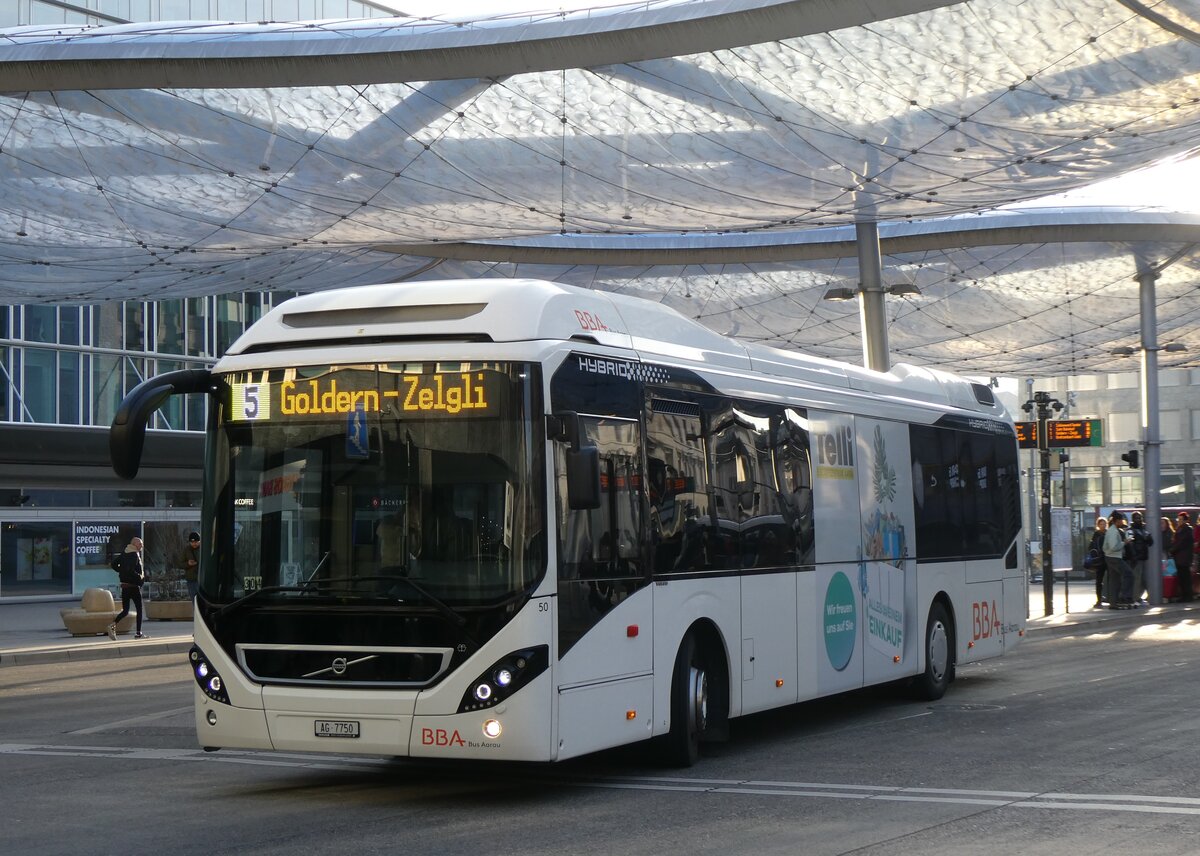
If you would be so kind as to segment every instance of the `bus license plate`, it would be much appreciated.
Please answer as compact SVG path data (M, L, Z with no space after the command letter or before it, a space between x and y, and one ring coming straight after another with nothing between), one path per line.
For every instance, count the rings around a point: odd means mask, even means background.
M358 738L360 734L359 722L342 720L314 720L315 737L348 738Z

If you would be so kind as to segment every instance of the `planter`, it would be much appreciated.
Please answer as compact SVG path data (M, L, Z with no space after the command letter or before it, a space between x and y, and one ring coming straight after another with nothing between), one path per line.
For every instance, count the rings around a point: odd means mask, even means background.
M193 620L193 604L191 600L149 600L144 602L146 617L152 620Z

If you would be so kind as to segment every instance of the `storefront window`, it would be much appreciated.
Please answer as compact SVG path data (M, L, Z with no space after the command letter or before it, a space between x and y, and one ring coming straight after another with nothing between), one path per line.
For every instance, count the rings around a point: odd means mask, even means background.
M79 521L75 527L75 540L73 553L75 569L75 593L81 593L89 587L106 588L115 593L119 592L117 575L113 572L110 563L115 556L121 554L134 536L141 537L142 527L138 522Z
M67 522L12 522L3 524L0 530L0 596L11 597L68 594L72 593L71 524Z
M200 529L199 520L188 522L149 522L145 524L144 547L143 558L147 576L148 588L147 595L152 599L184 599L188 597L184 568L189 532Z

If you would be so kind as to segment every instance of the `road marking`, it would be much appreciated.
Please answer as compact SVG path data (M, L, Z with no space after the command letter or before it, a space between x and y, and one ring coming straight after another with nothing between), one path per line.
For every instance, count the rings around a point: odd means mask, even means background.
M576 779L562 777L549 770L545 775L519 773L522 781L587 788L804 798L933 803L981 807L1192 815L1200 815L1200 798L1129 794L1094 794L911 787L900 786L619 775ZM0 744L0 755L93 758L171 762L227 763L287 769L378 773L396 766L394 760L369 757L223 750L212 754L199 749L164 749L22 744ZM155 715L172 715L173 711Z
M69 732L70 735L87 735L94 734L108 730L137 725L181 714L186 712L191 713L194 709L194 704L162 712L149 714Z

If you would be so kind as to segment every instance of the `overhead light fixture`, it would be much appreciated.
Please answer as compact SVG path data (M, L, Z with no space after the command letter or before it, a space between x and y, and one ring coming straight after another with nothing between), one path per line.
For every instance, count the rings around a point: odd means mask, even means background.
M846 301L855 299L857 296L857 291L843 287L839 287L827 290L824 295L824 300L837 301Z
M1168 353L1179 353L1184 352L1188 349L1183 343L1176 342L1153 348L1135 348L1128 346L1121 346L1111 349L1109 353L1113 356L1120 357L1129 357L1143 350L1148 351L1160 351Z
M897 296L917 296L921 295L920 289L916 286L910 283L900 283L888 287L887 291L890 295Z

